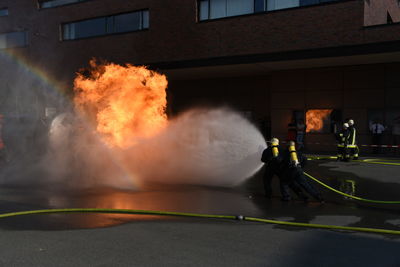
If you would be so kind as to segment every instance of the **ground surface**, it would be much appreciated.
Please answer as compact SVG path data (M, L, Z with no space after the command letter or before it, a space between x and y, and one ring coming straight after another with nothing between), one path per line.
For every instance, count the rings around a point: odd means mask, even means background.
M48 215L31 215L0 219L0 266L336 266L400 266L400 236L311 229L232 220L107 214L52 214ZM352 201L318 186L326 200L325 204L314 202L306 204L301 201L281 202L275 181L274 197L268 201L263 195L260 174L243 185L231 189L194 186L151 186L143 192L125 191L113 189L102 189L79 191L41 186L3 186L0 190L0 213L34 209L84 207L140 209L251 216L289 221L400 230L400 205L372 205ZM353 162L349 163L321 160L309 162L307 171L333 187L347 191L361 197L384 200L400 200L400 166Z

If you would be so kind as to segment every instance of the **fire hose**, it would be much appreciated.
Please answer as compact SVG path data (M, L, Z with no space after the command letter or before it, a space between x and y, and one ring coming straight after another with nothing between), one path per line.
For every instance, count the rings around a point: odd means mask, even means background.
M317 179L311 175L305 172L303 173L309 178L326 188L334 192L347 197L350 198L360 201L379 204L400 204L400 201L392 201L372 200L363 198L344 193L331 187ZM380 162L375 160L388 160L386 159L365 159L363 160L355 160L353 161L361 162L377 164L393 165L400 166L400 161L399 163L391 162ZM320 157L311 156L307 158L310 160L332 159L337 159L334 156ZM395 161L397 160L392 160Z
M66 208L64 209L48 209L24 211L6 213L0 214L0 219L10 217L26 215L59 213L96 213L119 214L146 215L172 216L201 218L239 220L257 222L288 226L312 228L335 230L341 230L357 232L362 232L384 234L400 235L400 231L394 230L375 228L354 227L346 226L329 225L293 222L284 221L260 218L243 216L244 215L219 215L211 214L189 213L180 212L158 211L144 210L122 209L85 208ZM347 197L361 201L373 203L386 204L400 204L400 201L390 201L370 200L350 195L335 189L325 184L309 174L304 172L305 175L316 182L332 191ZM312 159L323 159L323 157L315 157ZM330 159L334 157L325 157Z
M357 160L353 160L351 161L357 162L373 164L392 165L396 166L400 166L400 160L392 159L381 159L375 158L377 159L367 159ZM323 160L332 159L336 160L338 158L335 156L307 156L308 160ZM391 162L386 162L388 161L393 161Z
M275 220L243 216L241 215L215 215L211 214L189 213L178 212L158 211L143 210L121 209L84 208L67 208L65 209L49 209L25 211L15 212L0 214L0 218L4 218L16 216L39 214L62 213L96 213L119 214L148 215L171 216L203 218L216 219L223 219L247 221L258 222L270 224L275 224L279 225L322 229L337 230L342 230L356 232L362 232L383 234L400 235L400 231L396 230L373 228L355 227L331 225L316 224L293 222Z
M360 201L372 203L383 204L400 204L400 201L391 201L373 200L367 199L355 196L342 192L331 187L317 179L311 175L305 172L304 173L305 175L314 181L326 188L332 191L347 197L350 198Z

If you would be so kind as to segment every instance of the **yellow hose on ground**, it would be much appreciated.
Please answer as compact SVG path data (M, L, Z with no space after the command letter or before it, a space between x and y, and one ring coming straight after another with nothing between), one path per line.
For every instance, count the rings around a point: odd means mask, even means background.
M384 204L400 204L400 201L388 201L374 200L366 199L359 197L350 195L333 188L327 185L309 174L305 172L304 173L305 175L314 181L318 183L328 189L332 191L347 197L361 201L373 203Z
M83 208L69 208L67 209L52 209L36 210L15 212L0 214L0 218L4 218L16 216L39 214L62 213L69 213L73 212L86 213L108 213L146 215L175 216L204 218L223 219L240 220L258 222L281 225L290 226L313 228L336 230L340 230L373 233L383 234L400 235L400 231L396 230L392 230L375 228L351 227L345 226L327 225L292 222L274 220L251 217L247 217L240 215L236 216L228 215L214 215L208 214L188 213L178 212L156 211L142 210L120 209Z
M372 164L390 165L400 166L400 163L388 162L371 161L366 160L354 160L352 161L358 162L362 162Z
M362 160L351 160L354 162L360 162L365 163L376 164L389 165L400 166L400 161L399 163L393 162L382 162L386 160L389 161L398 161L394 159L364 159ZM319 160L332 159L336 160L338 158L335 156L307 156L307 159L310 160Z
M179 212L157 211L142 210L120 209L83 208L69 208L65 209L48 209L13 212L0 214L0 218L4 218L18 216L39 214L62 213L95 213L124 214L147 215L174 216L189 217L206 218L219 219L242 220L289 226L313 228L336 230L340 230L361 232L385 234L400 235L400 231L396 230L392 230L375 228L351 227L346 226L328 225L293 222L283 221L259 218L242 216L242 215L235 216L231 215L214 215L210 214L188 213ZM342 195L358 200L375 203L394 204L400 204L400 201L382 201L365 199L347 194L333 188L323 183L309 174L304 172L304 174L318 183L331 190ZM323 159L323 157L317 157L314 159ZM326 157L329 159L337 157Z

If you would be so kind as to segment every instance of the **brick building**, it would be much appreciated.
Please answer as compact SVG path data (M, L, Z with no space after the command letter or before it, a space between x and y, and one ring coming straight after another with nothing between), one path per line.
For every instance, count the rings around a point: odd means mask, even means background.
M76 71L87 65L89 60L94 57L118 63L145 64L168 75L169 83L168 94L171 113L175 113L195 105L229 105L249 115L262 129L266 136L272 135L285 138L288 124L292 119L304 117L308 110L333 109L331 117L326 120L323 129L308 134L308 143L333 143L333 123L341 124L343 118L353 117L358 125L361 143L366 144L370 142L369 122L378 119L388 126L386 141L390 143L390 127L395 117L400 116L400 10L398 0L163 0L49 0L45 1L27 0L0 0L0 55L2 90L4 94L22 84L17 74L32 72L43 79L32 78L36 93L40 95L36 101L52 106L52 86L63 92L69 91ZM309 148L320 150L332 150L334 146L317 146Z

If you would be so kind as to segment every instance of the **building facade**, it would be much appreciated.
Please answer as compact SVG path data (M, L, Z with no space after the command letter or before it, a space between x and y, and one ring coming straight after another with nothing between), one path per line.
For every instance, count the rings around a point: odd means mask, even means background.
M265 135L286 139L288 125L293 119L306 118L309 110L331 110L330 117L325 119L322 128L306 135L311 150L334 150L333 130L346 118L353 117L359 129L360 143L370 144L369 124L374 120L379 120L387 126L386 142L391 143L390 130L394 120L400 113L400 9L398 0L163 0L50 0L46 1L24 0L0 0L0 54L2 95L17 90L27 83L33 94L24 102L29 102L33 98L47 106L53 106L52 86L65 93L70 92L75 74L79 69L87 66L90 59L94 57L117 63L145 64L168 75L169 84L168 93L170 113L176 114L185 109L195 106L227 105L245 113L260 127ZM46 80L33 78L21 81L20 77L31 72L38 76L45 76ZM0 103L10 109L22 109L17 97L14 104ZM31 106L39 115L43 110Z

